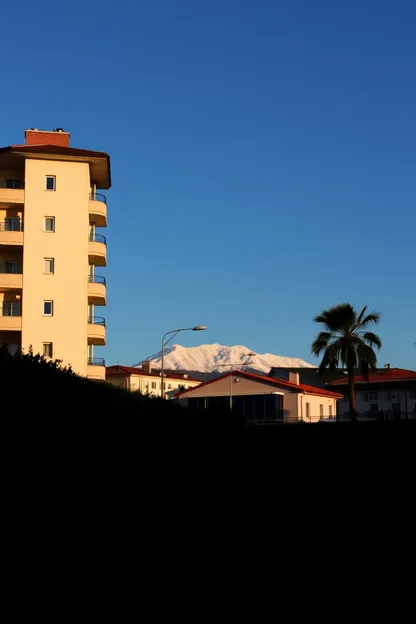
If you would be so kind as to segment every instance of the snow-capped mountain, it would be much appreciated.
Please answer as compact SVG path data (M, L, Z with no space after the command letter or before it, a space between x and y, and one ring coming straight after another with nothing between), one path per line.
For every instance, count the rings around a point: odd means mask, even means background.
M246 357L251 350L243 346L225 346L218 344L208 344L195 347L185 347L176 344L165 348L165 369L176 370L207 372L227 372L227 367L223 365L242 365L248 361L247 369L268 374L272 367L314 367L314 365L306 362L301 359L270 354L257 354L251 357ZM150 357L152 367L161 368L161 352ZM139 367L141 362L134 365Z

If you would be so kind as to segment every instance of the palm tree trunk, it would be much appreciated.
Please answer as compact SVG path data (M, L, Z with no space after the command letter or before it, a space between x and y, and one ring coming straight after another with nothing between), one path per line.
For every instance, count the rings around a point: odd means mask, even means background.
M354 366L349 365L347 366L348 378L349 404L349 410L350 418L352 422L357 422L356 401L355 387L354 374Z

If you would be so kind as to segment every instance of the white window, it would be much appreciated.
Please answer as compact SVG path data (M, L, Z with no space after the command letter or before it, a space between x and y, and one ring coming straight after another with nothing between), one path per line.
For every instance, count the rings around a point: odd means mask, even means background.
M156 389L156 382L151 382L151 387L152 389Z
M52 357L53 355L53 343L51 342L46 342L48 343L43 343L43 355L46 357Z
M44 258L44 274L54 274L54 258Z
M53 301L49 300L43 302L43 315L46 316L52 316L53 314Z
M310 420L310 404L308 401L306 404L306 419L309 420Z
M320 414L320 418L323 418L324 414L324 408L323 404L320 404L319 408Z
M54 217L49 216L45 217L44 231L47 232L55 232L55 217Z
M376 393L369 393L367 396L367 400L370 402L374 402L378 401L378 394Z
M55 191L56 189L56 178L57 177L48 175L46 178L45 189L49 191Z
M400 401L401 397L400 394L401 393L397 391L393 391L392 393L391 391L390 400L393 401Z

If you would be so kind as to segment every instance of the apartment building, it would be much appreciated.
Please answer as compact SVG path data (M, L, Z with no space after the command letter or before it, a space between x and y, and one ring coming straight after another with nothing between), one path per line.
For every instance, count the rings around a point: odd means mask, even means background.
M133 367L117 365L107 367L106 372L106 381L114 385L133 391L137 391L155 397L161 397L161 371L158 369L153 369L148 361L142 363L142 367ZM164 386L166 398L170 398L179 390L192 388L200 385L202 381L189 376L186 372L166 370L164 373Z
M106 239L97 229L107 226L107 212L106 197L96 189L109 189L111 184L109 155L105 153L69 147L70 134L59 128L55 131L25 130L25 143L0 148L0 344L7 345L10 351L22 348L27 351L31 345L35 353L41 353L48 357L61 359L65 365L70 364L75 372L96 379L105 379L105 362L99 355L99 347L106 344L106 324L98 309L106 304L106 281L101 269L107 265Z

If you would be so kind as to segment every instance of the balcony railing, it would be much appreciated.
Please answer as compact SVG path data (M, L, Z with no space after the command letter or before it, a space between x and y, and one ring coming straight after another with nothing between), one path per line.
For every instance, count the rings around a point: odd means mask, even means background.
M87 364L93 366L105 366L105 360L104 358L94 357L89 357L87 360Z
M0 316L9 316L20 317L21 315L21 302L17 302L13 301L14 302L3 302L0 306Z
M105 246L106 244L106 237L103 235L94 233L90 233L89 240L91 242L96 242L103 243Z
M14 190L24 190L24 179L6 179L0 184L0 188L2 188Z
M106 325L106 323L105 318L101 317L93 316L95 317L89 316L88 319L88 323L91 324L101 325L105 327Z
M106 196L100 193L92 193L94 192L90 193L90 200L103 202L104 203L106 204Z
M4 263L5 262L0 262L0 273L5 274L22 274L22 268L20 264L8 262Z
M7 219L1 222L0 223L0 231L15 231L19 232L23 231L23 225L22 221L18 218L7 218Z
M96 275L89 275L88 281L90 282L88 283L94 283L106 285L106 278L102 276Z

